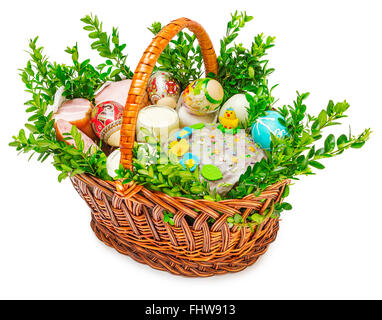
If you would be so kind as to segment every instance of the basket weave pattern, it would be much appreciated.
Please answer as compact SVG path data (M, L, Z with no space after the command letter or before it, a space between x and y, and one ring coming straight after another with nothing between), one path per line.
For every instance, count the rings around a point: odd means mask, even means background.
M203 199L195 200L179 197L173 197L160 192L153 192L133 182L124 186L120 181L105 181L86 174L70 177L74 187L91 209L92 217L91 225L98 238L106 244L142 263L147 264L156 269L167 271L177 275L205 277L223 273L240 271L251 265L267 250L268 246L276 237L279 224L277 219L267 218L252 231L249 227L228 227L227 218L239 213L245 218L254 213L264 214L267 208L272 208L272 204L279 201L286 185L290 182L284 181L270 186L257 197L252 194L240 199L232 199L215 202ZM174 36L185 27L195 33L200 45L207 73L212 72L217 73L217 62L216 55L208 35L198 23L185 18L181 18L170 23L156 36L145 52L136 69L124 111L121 133L121 162L125 168L132 168L132 149L134 144L137 115L144 102L145 92L149 78L160 54ZM164 221L164 210L173 213L174 226Z
M276 184L268 188L258 197L250 195L242 199L226 200L218 202L213 202L206 200L193 200L179 197L174 198L160 192L152 192L141 186L131 185L132 191L127 191L125 196L116 192L118 185L86 175L78 175L71 178L75 188L91 209L92 215L92 227L98 238L121 253L128 255L138 261L149 265L157 269L171 272L178 275L193 276L207 276L240 271L252 264L267 250L268 246L276 237L278 229L278 219L268 218L253 231L247 227L240 228L234 227L230 229L226 221L228 217L240 213L240 209L244 209L244 218L256 211L263 213L273 201L278 202L288 181ZM163 210L174 213L175 226L163 221ZM216 220L210 227L207 222L208 218L212 218ZM186 217L192 218L193 224L189 224ZM201 210L197 213L194 209Z

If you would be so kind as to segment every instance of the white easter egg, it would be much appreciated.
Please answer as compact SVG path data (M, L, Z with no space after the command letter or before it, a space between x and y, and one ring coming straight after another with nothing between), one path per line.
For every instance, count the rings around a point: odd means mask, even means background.
M119 169L119 167L121 155L120 149L115 149L107 158L107 160L106 165L108 174L113 178L116 177L117 173L116 175L115 170Z
M239 120L239 123L244 123L247 121L248 117L248 113L247 108L249 107L249 103L246 98L244 94L235 94L230 98L226 101L220 110L219 116L224 118L224 113L228 108L232 108L235 112L236 116Z

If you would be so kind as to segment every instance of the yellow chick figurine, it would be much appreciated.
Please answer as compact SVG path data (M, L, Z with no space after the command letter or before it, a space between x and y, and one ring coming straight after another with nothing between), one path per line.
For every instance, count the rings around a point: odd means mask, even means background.
M225 111L224 116L224 117L219 116L219 120L223 127L227 129L235 129L237 128L239 123L239 119L236 117L236 113L235 112L232 108L229 108Z

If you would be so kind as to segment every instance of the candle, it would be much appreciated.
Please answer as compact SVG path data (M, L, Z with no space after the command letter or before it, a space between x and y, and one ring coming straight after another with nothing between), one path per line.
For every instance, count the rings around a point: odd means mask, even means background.
M151 132L156 138L162 142L166 142L175 131L179 130L179 118L177 112L173 109L167 106L150 105L141 109L138 115L136 131L136 140L139 142L145 142L145 135L140 128L144 128Z

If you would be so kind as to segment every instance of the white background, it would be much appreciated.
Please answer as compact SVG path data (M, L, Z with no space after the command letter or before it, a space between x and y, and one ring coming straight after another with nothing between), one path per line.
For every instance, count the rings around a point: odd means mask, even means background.
M10 1L3 5L0 12L1 36L1 120L0 267L0 298L67 299L328 299L382 298L382 259L381 255L382 233L381 186L381 115L382 29L380 1L195 1L66 1ZM205 27L218 50L229 16L235 9L244 10L256 17L244 30L239 41L248 45L255 34L260 32L276 36L276 47L271 50L270 65L277 68L270 81L281 85L273 92L279 99L278 105L292 103L296 90L312 92L307 102L309 112L315 113L325 107L329 99L340 101L345 99L352 105L342 130L346 133L351 122L354 134L369 126L375 132L362 150L350 150L337 158L325 161L327 168L316 176L305 177L292 186L289 200L294 206L293 210L284 214L277 239L255 265L240 273L204 279L189 279L154 270L117 253L97 240L89 227L90 215L88 208L68 181L58 184L58 173L49 163L27 162L27 156L18 156L7 144L26 121L23 104L27 97L16 69L25 65L28 39L38 35L50 59L69 63L69 56L63 52L65 48L78 42L82 59L92 56L94 63L99 61L96 52L92 52L80 18L91 12L98 15L107 31L113 26L119 26L122 41L127 43L129 65L134 68L152 36L146 28L154 21L165 23L182 16L197 20Z

